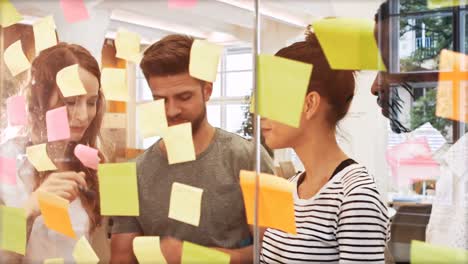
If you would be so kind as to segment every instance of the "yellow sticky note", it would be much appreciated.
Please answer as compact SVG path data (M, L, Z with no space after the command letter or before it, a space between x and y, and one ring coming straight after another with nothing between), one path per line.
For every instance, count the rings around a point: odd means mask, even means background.
M410 258L410 264L426 264L430 263L445 264L468 263L468 251L462 249L452 248L429 244L421 241L413 240L411 241Z
M98 173L101 207L101 215L118 216L139 216L139 206L136 167L136 163L113 163L111 164L98 164Z
M56 78L56 82L60 90L64 97L76 96L86 94L86 90L81 80L80 75L80 68L78 64L73 64L75 65L68 66L62 69L57 73Z
M55 29L55 24L53 16L48 16L38 20L38 21L33 24L33 28L35 44L35 49L37 55L40 51L44 50L57 44L57 39Z
M21 40L18 40L8 47L4 52L4 60L6 65L10 71L13 77L27 70L31 67L31 65L28 59L25 55L22 49Z
M375 23L372 19L356 18L328 18L322 19L312 23L313 28L316 35L328 61L332 69L361 70L378 70L385 71L386 69L381 57L374 35L374 27Z
M24 256L26 248L26 214L23 208L19 208L7 207L2 205L0 208L0 249L15 252Z
M294 209L293 192L295 185L287 180L277 176L261 173L259 176L259 186L260 184L258 219L259 226L274 228L292 234L297 234L296 227ZM254 221L254 206L255 182L256 172L240 170L240 181L248 223L253 225Z
M120 28L117 33L115 40L116 52L116 57L120 58L137 63L140 58L140 47L141 37L136 33L130 32L124 29Z
M434 9L450 7L454 7L464 5L468 5L468 1L466 0L427 0L427 4L429 9Z
M173 164L191 161L196 159L194 144L193 145L192 130L191 123L182 123L184 124L175 125L168 128L166 134L164 138L164 142L168 157L169 164Z
M134 238L133 243L133 251L139 263L152 263L165 264L167 263L161 251L160 246L160 238L157 236L140 236Z
M201 211L201 205L202 199L203 189L198 188L180 183L174 182L172 186L170 201L169 214L169 218L173 219L193 225L198 226L200 221Z
M192 243L185 241L183 243L182 255L181 264L198 263L202 263L223 264L230 264L230 255L221 251L209 248Z
M258 59L258 89L259 96L258 105L259 115L295 127L299 127L300 118L303 108L304 101L312 70L312 65L292 60L270 55L260 55Z
M145 138L156 136L164 136L168 128L168 126L165 109L165 100L163 99L158 100L143 104L137 105L137 117L138 127L141 135Z
M39 171L45 171L56 170L57 168L53 162L50 159L47 153L47 146L44 142L44 144L40 144L27 147L26 152L29 162Z
M49 259L45 259L43 263L44 264L65 264L65 262L63 258L51 258Z
M37 195L38 200L41 213L44 219L45 225L50 229L67 236L72 238L76 238L76 235L72 227L71 220L68 209L69 207L69 201L58 196L50 193L40 191Z
M223 46L211 43L207 41L201 40L195 40L192 45L190 55L189 72L192 77L209 82L214 82L216 78L218 66L223 49Z
M77 264L96 264L100 261L98 257L89 243L85 236L82 236L78 241L75 246L72 254L74 259Z
M23 18L16 9L10 2L9 0L0 0L0 26L5 27L11 26L12 25L22 20Z
M439 79L437 89L437 95L436 116L462 122L468 122L468 55L448 50L442 50L440 55L439 74Z
M127 79L127 74L126 69L110 68L104 68L102 71L101 80L101 84L106 100L123 101L128 101L129 99Z

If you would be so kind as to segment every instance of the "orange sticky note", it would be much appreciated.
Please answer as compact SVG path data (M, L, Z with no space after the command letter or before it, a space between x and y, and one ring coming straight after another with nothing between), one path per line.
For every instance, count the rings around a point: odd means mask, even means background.
M468 56L464 54L448 50L442 50L440 55L439 76L437 91L437 99L436 116L453 120L464 122L468 122Z
M39 205L46 226L50 229L67 236L72 238L76 238L76 235L72 227L70 216L68 211L69 205L69 201L53 194L45 192L40 191L37 193Z
M274 228L292 234L297 234L294 211L293 191L295 185L285 179L272 175L262 173L259 176L259 193L258 220L259 226ZM256 172L241 170L240 175L240 182L247 216L248 224L254 224L254 212L255 182Z

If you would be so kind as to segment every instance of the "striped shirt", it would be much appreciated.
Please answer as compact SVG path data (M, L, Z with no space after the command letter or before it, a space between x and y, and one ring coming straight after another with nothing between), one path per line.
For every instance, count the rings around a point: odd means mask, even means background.
M309 199L300 199L297 192L298 182L304 174L295 175L289 180L296 184L294 195L297 235L289 234L275 229L269 228L265 231L262 244L262 249L260 257L261 263L380 263L384 263L384 249L389 237L389 220L386 206L382 201L373 178L361 164L351 164L341 170L321 188L319 192Z

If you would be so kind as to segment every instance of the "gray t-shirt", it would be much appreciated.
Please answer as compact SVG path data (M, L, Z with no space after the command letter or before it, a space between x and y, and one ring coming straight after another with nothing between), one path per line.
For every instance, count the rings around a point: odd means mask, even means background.
M181 240L188 241L208 247L238 248L247 244L251 236L246 218L241 189L239 183L239 170L253 170L253 144L239 136L216 128L214 138L206 150L198 155L195 161L169 165L166 157L156 143L137 158L137 167L140 215L136 217L113 217L114 223L112 233L132 233L137 232L147 236L171 236ZM203 189L200 222L198 227L172 219L168 218L171 189L174 182L180 183ZM262 172L273 173L273 162L266 152L262 147Z

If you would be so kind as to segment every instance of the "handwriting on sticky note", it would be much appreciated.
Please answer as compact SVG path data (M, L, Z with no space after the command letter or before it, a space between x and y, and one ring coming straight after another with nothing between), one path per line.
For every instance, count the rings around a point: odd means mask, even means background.
M274 228L292 234L297 234L295 220L293 195L294 185L287 180L276 176L263 173L259 175L259 181L260 185L258 219L259 226ZM244 204L246 209L247 219L249 224L254 224L254 202L255 180L256 176L255 172L242 170L240 173L240 182L244 200Z
M55 31L55 24L53 16L48 16L38 20L38 21L33 24L33 29L35 45L35 50L37 56L41 51L53 46L57 45L57 39Z
M169 127L166 134L164 138L164 142L168 157L169 164L173 164L191 161L196 159L194 144L193 145L192 130L191 123L184 123L182 124L176 125Z
M133 251L139 263L158 263L163 264L167 263L161 251L160 246L160 238L157 236L140 236L134 238L133 243Z
M45 259L43 264L65 264L65 260L62 258L51 258L49 259Z
M26 152L29 162L39 171L44 171L55 170L57 169L53 162L50 159L47 153L47 146L44 142L44 144L40 144L27 147Z
M78 63L73 65L69 66L62 69L58 72L56 78L56 82L60 90L64 97L76 96L86 94L86 90L80 78L79 67Z
M45 225L50 229L69 237L76 238L76 235L73 229L68 209L69 208L69 204L68 200L66 200L56 195L47 192L39 191L37 194L38 201L42 216L43 216Z
M220 251L202 246L186 241L184 241L182 251L182 258L181 263L197 263L226 264L230 263L230 255Z
M214 82L216 78L218 66L223 49L223 46L211 43L207 41L201 40L195 40L192 45L190 53L189 73L193 77L209 82Z
M12 4L9 0L1 0L0 3L0 26L5 27L7 27L17 23L23 19L21 15Z
M138 59L140 52L140 47L141 37L136 33L128 31L124 29L120 28L117 33L115 41L116 51L116 58L120 58L137 63L138 63Z
M74 259L77 264L96 264L100 261L98 257L89 243L85 236L82 236L78 241L75 246L72 254Z
M23 96L12 96L7 99L7 106L8 124L11 126L19 126L26 125L27 123L26 102L26 98Z
M83 165L89 168L96 170L98 169L98 165L100 161L100 159L98 155L98 150L94 148L80 144L79 144L75 147L74 152L75 156L81 161Z
M375 23L372 19L356 18L327 18L316 21L312 23L313 28L319 42L332 69L355 70L380 70L385 71L386 69L379 52L376 41L374 37L374 27Z
M137 184L136 165L135 163L115 163L111 164L98 164L98 174L101 205L101 215L122 216L139 216L138 188Z
M143 104L138 104L137 109L138 127L141 134L144 138L159 136L161 137L165 135L168 128L168 126L165 109L165 103L164 99L158 100Z
M88 11L85 5L84 0L60 0L60 4L65 18L68 23L73 23L82 21L88 19L89 17Z
M193 225L198 226L200 221L201 213L201 205L202 199L203 189L198 188L180 183L174 182L172 186L170 201L169 214L169 218L173 219Z
M24 256L26 248L26 214L23 208L8 207L1 205L0 208L0 249L15 252Z
M298 127L309 82L312 72L312 65L271 55L259 55L258 83L259 95L258 106L259 114L264 117L280 122L293 127ZM283 110L288 108L288 112ZM288 89L283 88L288 86Z
M16 169L17 171L16 163L16 159L7 157L0 156L0 184L15 185L16 185Z
M468 263L468 251L463 249L444 247L445 246L432 245L421 241L413 240L411 241L410 256L410 264L419 264L436 263L441 264L464 263Z
M101 81L101 85L104 93L107 100L122 101L128 101L129 98L127 80L126 69L109 68L105 68L102 70Z
M7 67L12 75L13 76L15 76L27 70L31 67L31 65L28 59L25 55L22 49L21 40L18 40L8 47L4 52L4 60Z
M68 118L68 111L66 106L65 106L47 111L46 114L47 134L49 142L67 139L71 138L70 137L70 130Z

